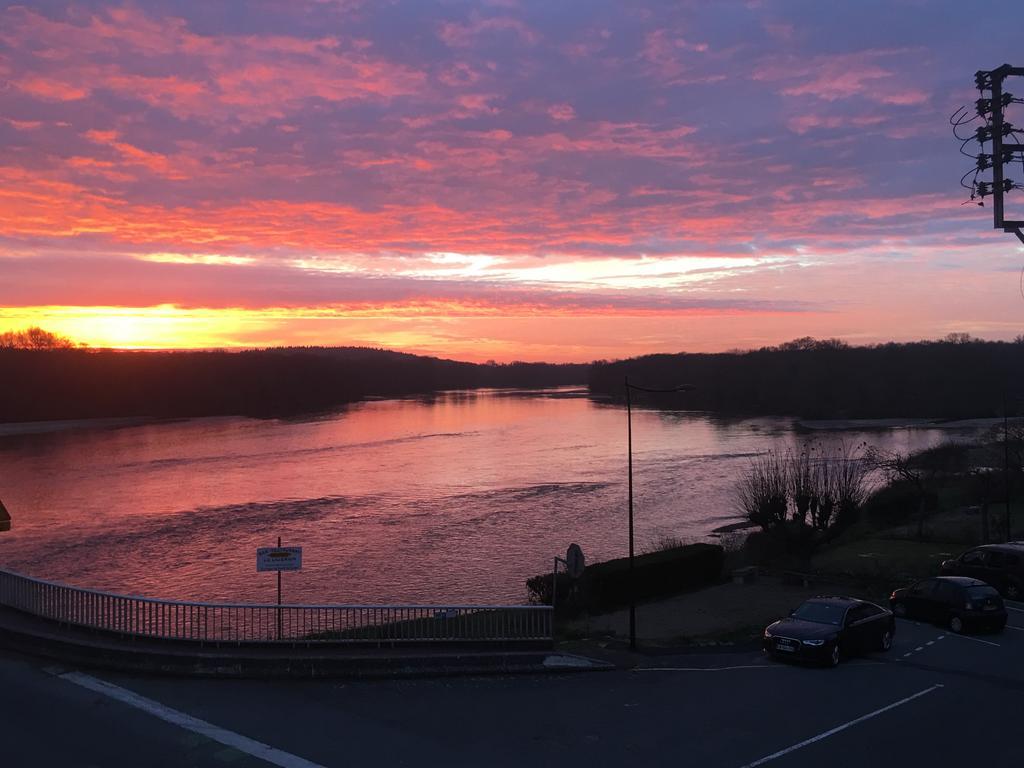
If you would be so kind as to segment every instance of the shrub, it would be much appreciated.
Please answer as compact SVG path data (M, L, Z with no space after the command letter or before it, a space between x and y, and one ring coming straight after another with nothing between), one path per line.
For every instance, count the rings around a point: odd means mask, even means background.
M864 506L865 516L873 526L889 526L905 524L912 520L919 512L920 492L912 482L904 480L897 480L879 489L868 498ZM927 492L925 499L925 511L933 510L937 507L938 499L934 492Z
M717 582L720 578L724 553L721 546L703 543L699 543L638 556L635 560L634 575L634 595L636 600L672 594ZM586 569L583 587L587 606L594 610L603 610L628 604L630 595L629 561L627 557L596 564Z

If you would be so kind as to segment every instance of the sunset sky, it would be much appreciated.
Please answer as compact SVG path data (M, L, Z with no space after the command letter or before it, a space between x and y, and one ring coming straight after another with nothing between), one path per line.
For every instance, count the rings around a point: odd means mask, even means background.
M990 209L967 205L958 181L973 162L959 153L947 120L954 109L977 98L973 72L1007 63L1024 67L1024 12L1020 0L980 2L778 0L645 2L363 2L359 0L205 1L128 4L40 2L0 9L0 332L36 324L94 346L195 348L311 344L380 346L461 359L582 361L664 351L709 351L757 347L807 335L859 343L941 337L953 331L1002 340L1024 332L1023 247L1013 236L992 230ZM1010 78L1006 87L1024 96L1024 78ZM1024 107L1014 105L1007 117L1024 125ZM1024 191L1008 205L1024 211ZM1019 163L1008 175L1024 181Z

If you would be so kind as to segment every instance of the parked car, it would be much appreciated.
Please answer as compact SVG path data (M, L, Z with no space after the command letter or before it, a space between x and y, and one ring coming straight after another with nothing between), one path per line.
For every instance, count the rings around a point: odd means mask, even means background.
M786 618L774 622L764 630L763 649L774 657L822 663L832 666L838 665L841 658L872 651L886 651L890 649L895 632L895 621L891 611L869 602L847 597L818 597L806 601Z
M955 559L944 561L939 569L942 575L971 577L985 582L996 588L1006 599L1019 600L1024 596L1024 546L1016 542L1011 543L983 545L967 551Z
M994 587L978 579L959 576L940 576L922 580L909 587L895 590L890 597L891 609L896 616L918 619L949 627L954 632L959 633L971 629L986 629L1001 632L1007 622L1007 614L1002 598Z

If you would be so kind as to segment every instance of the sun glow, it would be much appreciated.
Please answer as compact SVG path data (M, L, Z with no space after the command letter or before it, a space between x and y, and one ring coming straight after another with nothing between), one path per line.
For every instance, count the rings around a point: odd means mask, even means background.
M36 307L0 309L0 330L15 330L31 325L37 325L90 347L132 349L192 349L251 346L239 340L240 334L253 332L265 326L265 321L254 313L241 310L184 309L171 305L139 308L111 307Z

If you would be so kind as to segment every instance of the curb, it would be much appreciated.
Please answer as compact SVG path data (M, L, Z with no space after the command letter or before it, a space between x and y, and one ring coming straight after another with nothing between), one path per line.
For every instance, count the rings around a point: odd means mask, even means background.
M93 636L52 624L40 632L12 626L0 611L0 646L17 652L58 662L64 665L95 668L125 673L196 678L311 679L333 678L366 679L525 674L544 674L608 670L615 669L614 664L578 655L548 650L501 651L466 649L455 651L427 651L394 653L373 649L361 652L357 649L253 647L204 648L170 643L154 643Z

